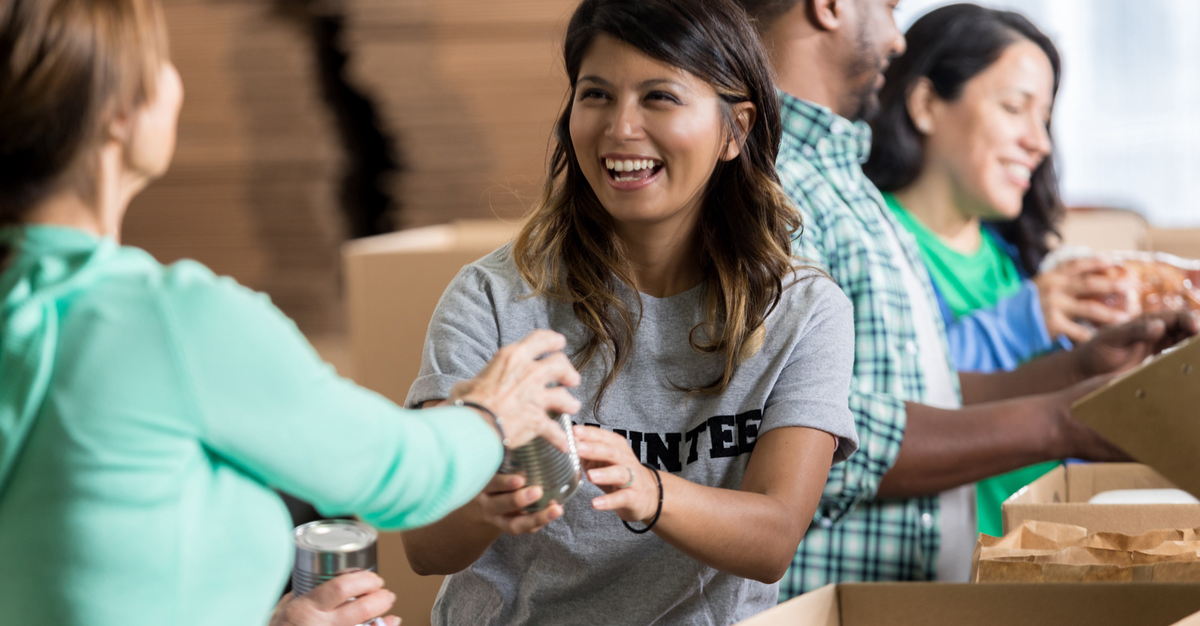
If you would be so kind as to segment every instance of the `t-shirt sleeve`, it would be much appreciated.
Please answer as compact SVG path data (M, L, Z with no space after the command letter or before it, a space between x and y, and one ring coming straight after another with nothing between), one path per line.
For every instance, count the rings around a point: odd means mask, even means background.
M800 426L821 430L836 436L839 442L834 458L834 464L844 461L858 448L858 438L848 404L848 397L854 354L854 335L852 309L848 300L832 282L823 276L814 275L804 278L790 289L806 288L817 296L807 323L766 402L760 434L779 427Z
M493 290L481 272L472 266L466 266L455 278L447 288L437 306L431 320L422 352L422 361L418 376L409 390L405 405L409 407L418 407L425 401L447 399L454 384L474 377L483 369L501 346Z
M168 321L184 389L188 391L203 445L217 456L260 481L310 502L325 515L355 514L374 525L387 529L411 528L431 523L466 503L483 488L499 466L503 450L493 430L470 410L449 408L421 412L407 411L339 376L319 358L294 324L262 295L240 287L230 279L217 279L201 268L180 263L171 270L160 304Z
M956 370L968 372L989 372L1014 369L1022 363L1054 348L1055 344L1051 339L1046 328L1036 285L1026 278L1017 292L999 301L990 308L977 310L956 319L946 319L947 337Z

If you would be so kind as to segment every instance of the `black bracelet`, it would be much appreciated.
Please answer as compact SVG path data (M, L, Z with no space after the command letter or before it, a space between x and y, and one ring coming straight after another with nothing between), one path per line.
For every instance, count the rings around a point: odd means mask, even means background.
M504 432L503 425L503 420L492 411L479 403L457 399L452 404L457 407L466 407L475 409L488 415L493 419L496 429L499 433L502 445L506 448L510 447L511 442Z
M653 471L657 482L658 490L658 503L656 512L650 523L644 528L639 530L634 528L626 521L622 519L622 522L628 530L636 534L642 534L651 531L659 519L662 511L663 501L663 488L660 474L658 469L644 462L643 465Z

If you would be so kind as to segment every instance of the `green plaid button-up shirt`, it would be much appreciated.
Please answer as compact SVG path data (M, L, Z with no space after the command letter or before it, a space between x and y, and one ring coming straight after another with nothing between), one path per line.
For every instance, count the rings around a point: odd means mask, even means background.
M860 438L860 450L847 461L832 468L816 515L781 584L781 601L832 582L935 580L939 542L938 496L896 500L875 500L879 484L896 460L906 425L905 400L924 402L926 389L909 298L926 297L933 312L939 310L930 281L911 235L896 223L875 186L864 175L861 168L872 144L869 126L839 117L828 109L781 93L784 132L776 166L783 186L803 214L803 230L795 245L799 255L826 268L854 304L856 354L849 402ZM921 294L908 293L887 232L888 222L923 287Z

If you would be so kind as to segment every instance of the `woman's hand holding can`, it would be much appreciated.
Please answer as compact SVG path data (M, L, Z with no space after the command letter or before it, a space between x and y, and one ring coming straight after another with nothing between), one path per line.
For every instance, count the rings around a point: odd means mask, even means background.
M592 504L595 510L612 510L624 521L649 523L654 517L658 509L659 495L658 483L652 471L641 463L624 437L596 427L575 426L576 449L586 470L589 481L601 488L606 495L594 498Z
M271 617L270 626L355 626L361 624L400 626L401 620L394 616L375 618L391 609L396 595L383 588L384 580L373 572L361 571L341 575L318 586L305 595L296 597L290 592L280 600Z
M563 335L547 330L537 330L519 342L502 347L484 369L475 378L456 384L451 392L450 402L460 401L484 407L499 419L498 428L510 449L515 449L540 436L565 451L567 447L566 436L556 422L548 418L549 411L574 415L581 407L579 402L566 388L580 385L581 377L562 350L567 346Z

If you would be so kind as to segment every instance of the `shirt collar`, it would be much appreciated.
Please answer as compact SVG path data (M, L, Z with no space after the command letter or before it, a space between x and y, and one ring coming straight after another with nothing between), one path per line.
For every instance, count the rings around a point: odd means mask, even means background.
M850 155L857 163L864 163L869 155L871 144L871 131L869 125L862 121L853 122L836 114L827 107L801 99L779 90L781 107L784 141L793 144L802 151L833 155Z
M19 252L24 255L39 256L66 254L90 251L100 244L101 238L80 229L62 226L46 225L23 225L0 229L0 243L19 247Z

